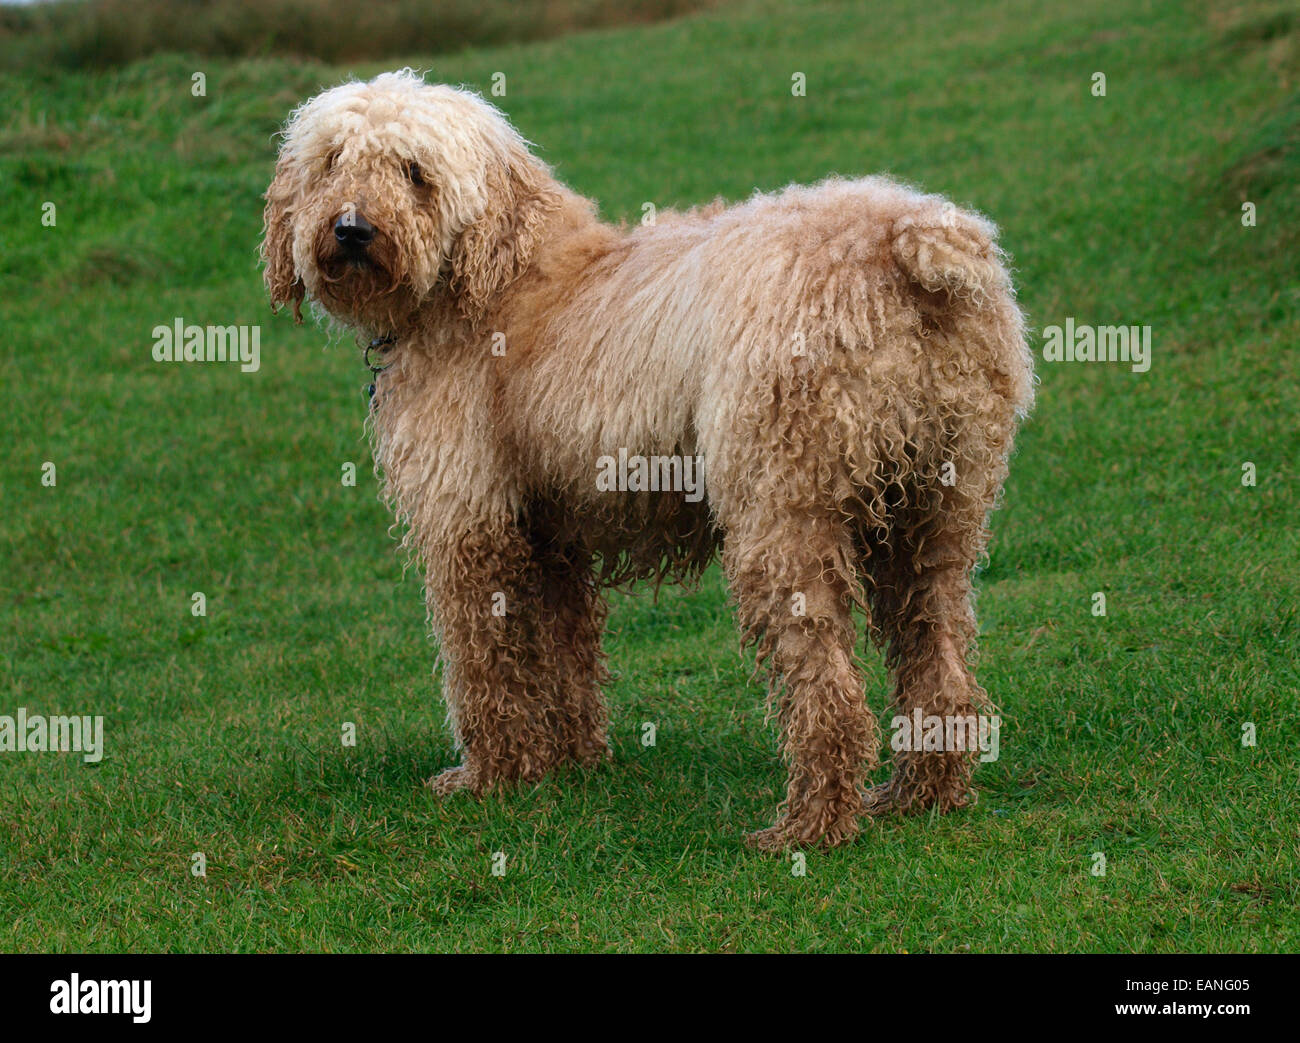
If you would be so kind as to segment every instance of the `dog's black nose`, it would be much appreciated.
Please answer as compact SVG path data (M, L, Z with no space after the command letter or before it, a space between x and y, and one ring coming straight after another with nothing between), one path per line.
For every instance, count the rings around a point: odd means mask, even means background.
M370 244L374 237L374 227L359 213L340 216L334 224L334 234L337 242L350 252L363 252Z

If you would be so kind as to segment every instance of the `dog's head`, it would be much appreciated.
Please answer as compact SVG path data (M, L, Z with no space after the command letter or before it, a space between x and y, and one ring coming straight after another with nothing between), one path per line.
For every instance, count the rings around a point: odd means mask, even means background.
M286 126L273 181L267 191L261 254L272 305L291 304L298 318L303 297L312 297L339 320L378 330L396 329L433 294L448 294L461 313L472 320L482 315L494 296L526 268L548 211L557 206L557 189L547 170L498 110L470 91L424 83L416 73L405 70L327 90L296 109Z

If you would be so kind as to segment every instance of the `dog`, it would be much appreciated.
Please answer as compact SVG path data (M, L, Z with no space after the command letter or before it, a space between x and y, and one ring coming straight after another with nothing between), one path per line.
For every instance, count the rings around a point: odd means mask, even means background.
M1033 403L1034 375L1022 318L994 226L980 216L882 177L830 180L616 227L599 221L594 204L561 184L499 110L475 94L402 70L327 90L294 110L286 125L265 206L261 257L272 307L309 305L378 350L370 426L383 491L421 568L444 667L443 693L462 762L429 781L438 795L537 779L562 764L595 765L608 759L603 591L612 586L695 579L719 552L743 636L768 674L788 771L787 794L774 823L747 838L762 851L848 842L868 815L959 807L970 800L974 748L908 748L895 753L890 781L867 787L881 745L856 658L856 612L886 656L900 714L965 720L993 709L973 675L972 570L985 548L1017 428ZM675 487L702 460L702 494Z

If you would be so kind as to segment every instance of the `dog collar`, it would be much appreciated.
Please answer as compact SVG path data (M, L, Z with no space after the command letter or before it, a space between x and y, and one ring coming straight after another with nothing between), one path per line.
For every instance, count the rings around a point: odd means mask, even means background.
M371 353L377 351L381 357L387 353L397 341L392 334L374 338L364 350L363 359L364 363L370 371L372 379L367 388L368 401L373 410L376 391L375 378L392 364L376 365L372 362Z

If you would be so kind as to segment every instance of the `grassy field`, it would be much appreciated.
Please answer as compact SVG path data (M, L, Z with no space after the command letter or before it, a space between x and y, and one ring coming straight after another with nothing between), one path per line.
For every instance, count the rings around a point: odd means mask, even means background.
M1023 432L981 587L981 679L1004 711L1001 758L978 771L979 804L949 817L877 821L849 848L808 856L807 873L743 847L742 833L768 824L784 780L776 740L714 569L697 591L616 597L610 637L614 766L491 797L435 803L419 783L452 760L416 574L402 571L362 439L365 373L352 346L268 313L255 256L276 128L292 106L324 85L382 68L159 55L111 73L0 73L0 324L6 395L0 475L0 714L104 714L106 755L95 765L74 754L0 753L0 948L7 951L490 950L1256 951L1300 949L1297 661L1300 266L1300 22L1282 4L1008 0L992 5L875 3L743 3L679 21L410 62L482 89L506 73L505 109L566 180L614 218L826 176L887 171L985 211L1000 222L1032 324L1151 325L1152 368L1040 362L1039 406ZM262 324L262 368L157 365L150 331L179 317L196 324ZM866 649L869 703L885 715L888 688L873 651ZM657 723L657 746L641 746L641 723ZM793 73L807 74L807 97L791 96ZM355 488L339 481L344 462L359 466ZM339 741L346 721L358 725L355 749Z

